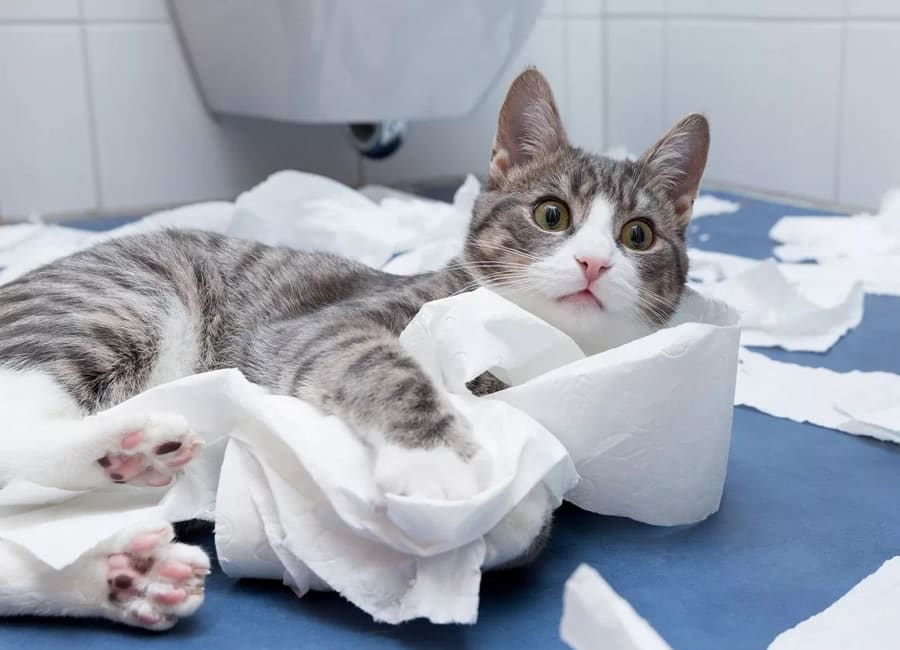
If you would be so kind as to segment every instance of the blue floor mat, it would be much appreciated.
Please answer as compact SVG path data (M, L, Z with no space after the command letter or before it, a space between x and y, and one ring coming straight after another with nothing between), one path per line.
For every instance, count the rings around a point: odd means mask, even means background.
M398 626L378 624L335 594L312 594L298 601L289 590L273 582L231 580L217 571L210 577L207 602L198 614L162 636L99 622L8 619L0 623L0 648L109 649L151 644L181 649L382 648L563 648L558 633L564 581L581 561L594 566L677 650L760 650L780 632L826 607L896 552L900 526L896 495L900 494L900 447L779 419L740 406L735 411L732 447L722 509L716 515L693 527L657 528L619 518L595 516L567 505L560 510L551 543L538 562L526 569L484 576L479 621L475 626L434 626L420 621ZM900 349L897 345L900 299L866 296L864 321L825 355L763 350L775 359L842 370L856 369L900 372ZM812 211L721 193L716 195L741 203L739 213L698 219L691 229L691 245L758 258L772 255L767 231L780 216ZM212 548L211 537L203 535L190 540ZM90 221L81 227L103 227Z

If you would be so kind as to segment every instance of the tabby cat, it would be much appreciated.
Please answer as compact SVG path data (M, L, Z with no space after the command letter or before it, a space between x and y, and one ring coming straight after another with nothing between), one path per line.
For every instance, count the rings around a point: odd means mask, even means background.
M467 498L478 490L472 459L479 451L466 426L398 342L398 335L425 302L487 285L570 335L589 353L605 349L663 326L679 305L687 273L685 232L708 152L708 124L700 114L686 116L637 161L613 161L569 145L549 84L539 72L529 68L512 83L500 113L486 188L477 199L462 256L443 270L411 277L393 276L332 255L300 252L203 232L173 230L112 240L39 268L0 288L0 486L17 477L55 488L88 489L119 483L166 486L196 453L198 444L187 421L175 414L153 412L124 420L103 410L155 385L199 372L236 366L250 379L276 393L300 397L370 433L376 482L383 492L451 499ZM123 532L63 571L53 571L14 545L0 542L0 614L97 616L152 629L166 629L201 605L209 560L200 549L174 542L170 525L158 522ZM487 568L529 560L545 540L552 510L548 495L538 487L487 537ZM470 383L475 394L503 388L497 379L487 374Z

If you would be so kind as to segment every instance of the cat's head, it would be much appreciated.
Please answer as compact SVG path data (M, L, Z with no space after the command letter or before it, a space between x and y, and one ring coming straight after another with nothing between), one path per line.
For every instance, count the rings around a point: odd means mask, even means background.
M604 349L647 333L665 323L677 308L684 288L688 266L685 232L707 158L709 135L707 120L700 114L687 115L636 161L614 161L569 145L548 81L537 71L529 68L513 82L500 112L487 187L477 199L465 248L466 264L477 280L568 333L586 348Z

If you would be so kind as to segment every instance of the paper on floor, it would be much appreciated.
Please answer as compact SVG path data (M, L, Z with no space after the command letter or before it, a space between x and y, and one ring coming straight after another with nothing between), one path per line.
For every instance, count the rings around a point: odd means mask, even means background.
M824 352L831 348L839 339L862 321L864 295L862 283L841 282L828 286L828 296L819 296L823 301L838 299L832 304L815 304L789 283L772 259L753 264L721 282L701 286L700 290L710 296L726 302L741 314L741 345L768 347L776 346L789 350Z
M759 261L732 255L692 249L689 254L691 265L690 280L699 291L729 304L740 313L743 345L821 352L827 351L845 334L862 322L864 294L862 283L844 278L820 277L811 272L800 282L791 282L774 260Z
M877 571L864 579L827 609L779 635L769 646L769 650L895 650L900 647L900 619L897 615L897 606L900 601L900 555L885 562Z
M692 219L718 215L736 213L741 206L736 202L724 199L708 194L701 194L695 200L692 210Z
M170 227L193 228L299 249L330 252L381 268L398 253L417 251L434 242L442 242L446 254L419 256L415 263L404 263L408 273L429 270L439 260L438 267L460 252L474 201L479 189L477 179L470 175L459 189L453 205L422 199L410 200L389 196L376 203L341 183L317 175L294 171L285 171L274 174L262 183L239 196L235 203L221 202L200 203L152 214L134 223L103 232L91 232L58 226L26 224L0 227L0 284L8 282L30 270L108 239Z
M632 607L629 603L616 593L594 569L582 563L566 582L560 633L562 640L575 650L671 650L669 645L657 633Z
M775 247L775 255L787 262L814 260L820 261L823 273L836 278L851 278L863 281L868 293L900 295L900 190L892 190L885 194L879 213L875 215L861 214L848 217L784 217L773 226L769 235L782 245ZM785 272L795 277L803 277L811 272L804 265L797 265Z
M900 375L884 372L866 372L856 371L841 373L822 368L803 366L775 361L761 354L741 348L735 403L748 406L773 415L799 422L806 422L856 435L867 436L900 444Z

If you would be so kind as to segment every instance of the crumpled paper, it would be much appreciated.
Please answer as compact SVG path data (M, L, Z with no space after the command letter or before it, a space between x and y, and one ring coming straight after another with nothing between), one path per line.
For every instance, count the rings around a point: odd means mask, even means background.
M867 436L900 444L900 375L886 372L868 372L854 371L842 373L823 368L809 367L775 361L761 354L741 348L735 403L748 406L773 415L799 422L806 422L856 435Z
M689 252L691 285L699 291L729 304L740 313L742 332L741 343L748 346L775 347L796 351L825 352L850 330L860 324L863 314L864 290L861 282L846 278L818 277L813 264L813 269L802 281L792 280L784 273L784 266L770 259L761 261L732 255L694 249Z
M738 334L731 310L691 293L676 326L587 359L570 337L485 289L427 304L401 336L401 343L445 391L457 410L468 418L491 463L482 468L482 491L467 502L438 502L378 494L372 476L370 451L342 421L294 398L266 394L233 370L207 373L157 387L111 409L115 411L168 411L183 414L209 444L171 489L158 491L118 486L101 492L62 494L17 484L0 491L0 502L16 512L0 519L0 536L19 543L53 566L63 566L129 522L156 515L174 520L207 515L215 503L216 541L223 568L232 575L282 578L300 593L327 584L376 618L394 623L420 616L436 622L472 622L476 618L484 535L540 481L558 503L566 493L574 502L594 511L625 515L656 524L685 524L704 518L718 508L726 471ZM481 400L466 393L465 382L489 369L515 386ZM693 410L675 406L702 401L708 408ZM65 498L62 503L36 508L32 504ZM575 463L585 478L575 490ZM132 495L139 496L138 507L127 508ZM678 376L693 376L692 381L672 382ZM54 543L65 535L66 546Z
M718 509L725 476L731 428L734 369L739 337L736 314L729 307L688 290L669 327L606 352L586 357L491 396L516 406L546 426L565 445L582 479L566 498L580 507L596 513L623 516L654 525L678 525L700 521ZM703 409L685 409L684 404L703 404Z
M736 202L720 198L713 195L705 194L701 194L695 200L692 209L692 219L700 218L725 214L731 214L736 212L740 209L740 205Z
M699 287L705 294L723 301L737 309L741 316L742 345L820 352L826 352L846 333L862 321L864 292L862 282L844 282L827 286L827 295L810 291L826 304L817 304L789 282L781 272L774 260L770 259L749 265L743 270L719 282Z
M560 628L561 639L574 650L595 650L601 647L605 650L671 650L671 648L643 618L591 567L582 563L565 583L563 613Z
M799 281L815 274L823 281L848 279L863 281L867 293L900 296L900 188L885 193L878 214L859 214L847 217L785 217L778 221L770 231L770 237L780 244L774 250L776 256L786 262L818 261L819 265L799 264L785 264L785 275Z
M779 635L769 646L769 650L895 650L900 647L900 620L897 616L896 607L900 600L900 555L887 561L875 572L864 579L828 608Z
M198 229L297 249L329 252L380 268L400 254L411 253L414 257L405 259L406 272L398 265L395 272L415 273L438 268L460 253L474 200L479 190L478 180L470 175L458 191L454 204L422 199L411 199L388 195L377 202L338 182L318 175L295 171L280 171L237 198L235 202L211 202L194 204L150 214L139 221L103 232L92 232L61 226L37 224L19 224L0 228L0 284L4 284L37 267L109 239L173 227ZM440 243L443 252L435 258L424 247Z

